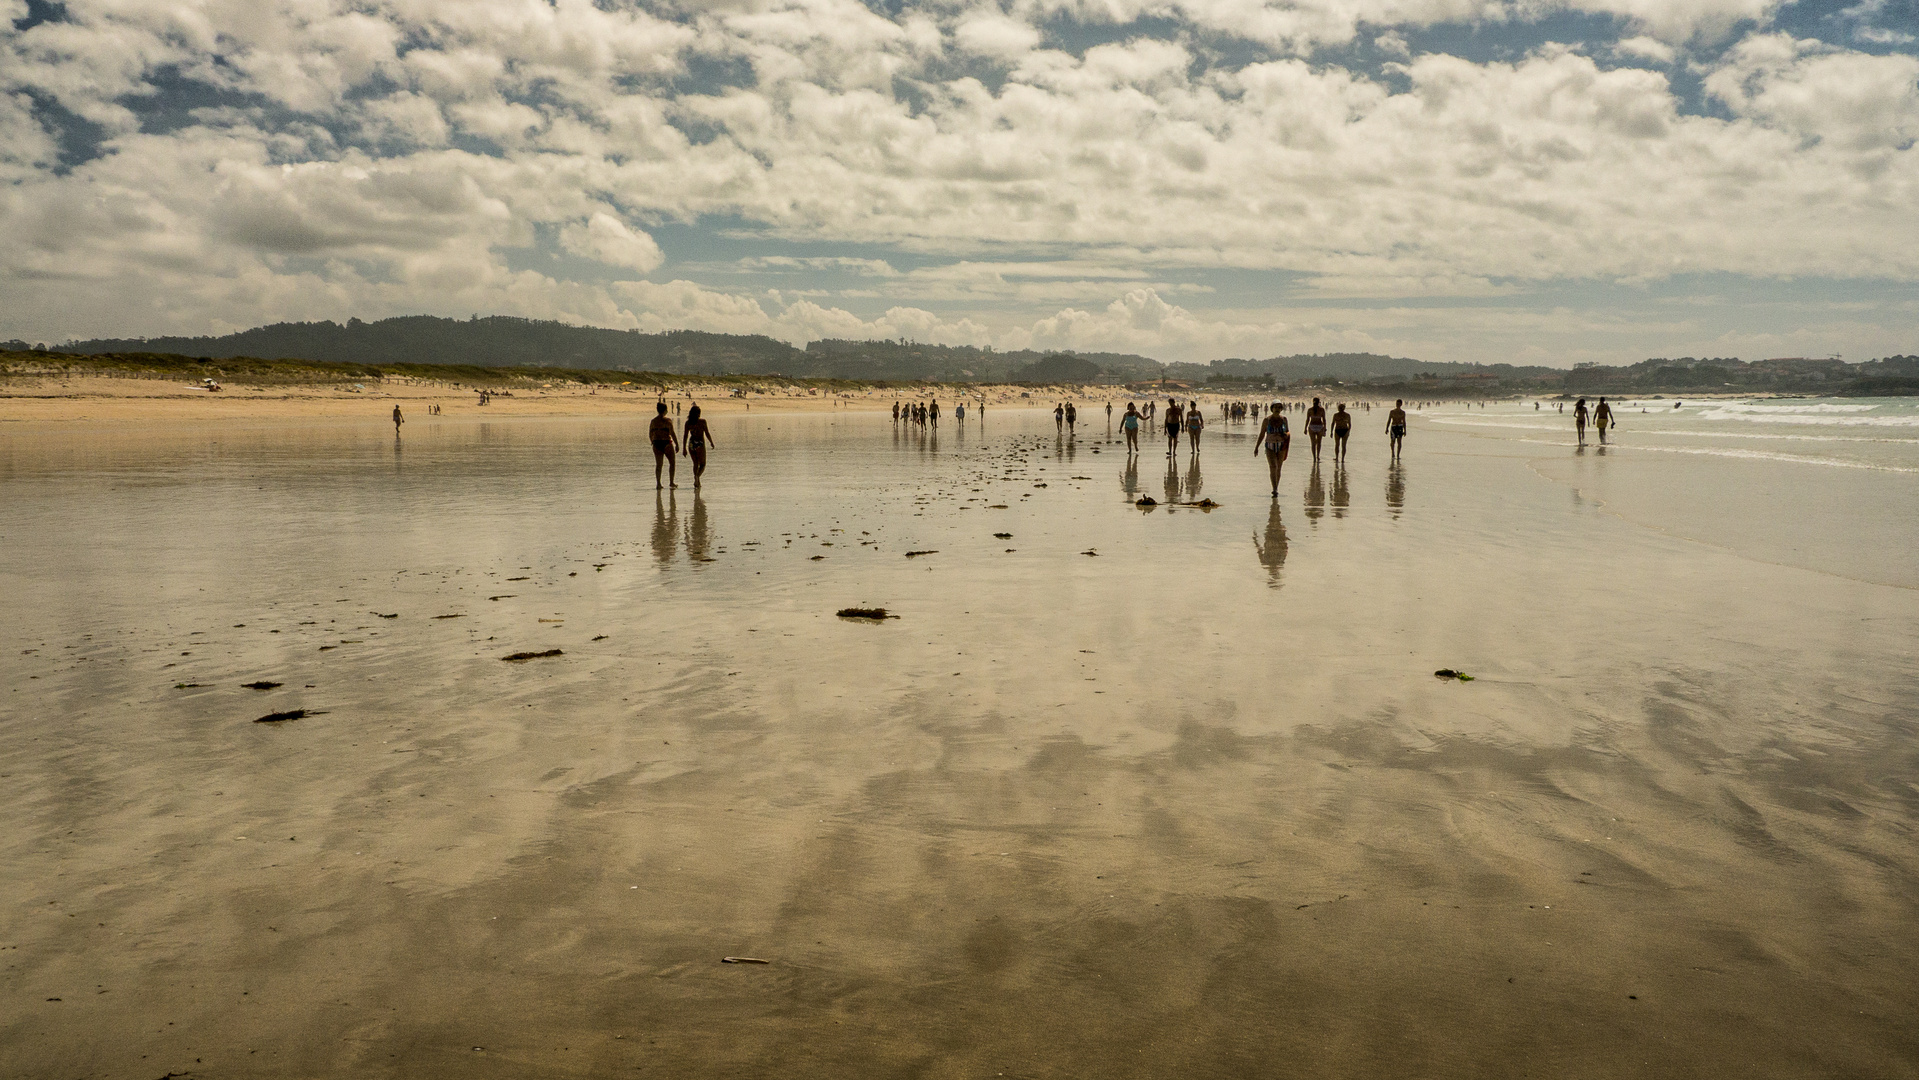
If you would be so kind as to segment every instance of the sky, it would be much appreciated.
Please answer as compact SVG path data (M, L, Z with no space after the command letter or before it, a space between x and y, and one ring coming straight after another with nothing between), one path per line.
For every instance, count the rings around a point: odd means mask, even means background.
M621 0L0 0L0 340L217 333L278 321L501 313L599 326L766 334L798 344L825 337L1138 353L1169 361L1359 350L1438 360L1569 365L1671 356L1879 356L1919 351L1919 0L747 0L683 4Z

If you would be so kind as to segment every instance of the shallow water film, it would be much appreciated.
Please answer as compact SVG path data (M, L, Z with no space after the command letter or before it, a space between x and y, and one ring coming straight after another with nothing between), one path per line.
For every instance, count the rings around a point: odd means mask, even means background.
M1628 405L1605 447L1546 405L1416 410L1401 465L1388 465L1381 409L1360 413L1344 467L1295 436L1275 499L1249 425L1211 420L1197 455L1146 436L1132 458L1102 413L1068 438L1046 412L996 410L930 431L864 413L717 417L706 485L655 491L644 420L414 421L399 442L381 424L42 426L0 430L0 792L0 1077L773 1076L1775 1077L1919 1075L1919 658L1919 446L1913 401Z

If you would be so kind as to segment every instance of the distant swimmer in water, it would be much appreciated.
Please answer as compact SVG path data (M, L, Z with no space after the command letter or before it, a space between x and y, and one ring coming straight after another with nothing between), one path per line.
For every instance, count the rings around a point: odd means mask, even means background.
M667 471L667 481L676 489L676 457L678 449L673 423L668 416L668 404L661 400L656 406L657 413L649 427L649 435L656 462L656 489L661 488L661 473L663 466Z
M1283 413L1283 405L1274 401L1269 407L1269 412L1262 424L1261 431L1254 448L1254 455L1259 454L1263 449L1267 457L1273 497L1277 498L1277 490L1284 462L1289 448L1290 436L1288 422Z
M1331 419L1332 433L1335 446L1335 458L1336 464L1344 461L1352 424L1352 416L1347 412L1343 403L1339 403Z
M1403 399L1396 399L1395 408L1389 412L1386 423L1386 431L1389 436L1391 451L1391 462L1396 463L1400 460L1403 440L1407 429L1407 416L1403 407Z
M701 485L701 479L706 467L707 450L711 442L710 430L705 420L701 418L701 411L699 405L694 405L688 411L684 426L684 452L691 459L694 469L694 485L697 490Z
M1578 441L1583 444L1589 416L1586 400L1582 397L1575 403L1574 416Z
M400 407L397 405L393 408L392 419L395 427L396 439L400 434L400 430L401 426L404 422L404 418Z
M1614 423L1613 411L1607 402L1606 398L1602 396L1594 413L1593 419L1601 444L1605 443L1607 431Z
M1322 440L1327 430L1326 412L1319 398L1315 397L1307 411L1305 424L1313 460L1316 465L1320 461Z
M1175 456L1181 431L1183 427L1183 414L1177 399L1169 398L1168 408L1164 420L1164 428L1167 440L1167 458Z
M1138 433L1141 421L1141 417L1134 402L1128 402L1125 414L1121 417L1120 425L1125 438L1126 445L1129 456L1138 454Z

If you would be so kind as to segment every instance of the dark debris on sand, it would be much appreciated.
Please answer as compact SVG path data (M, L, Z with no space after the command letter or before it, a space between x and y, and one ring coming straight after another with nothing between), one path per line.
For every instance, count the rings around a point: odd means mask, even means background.
M849 607L838 610L836 614L839 618L880 620L891 618L899 618L899 616L889 614L886 608L871 608Z
M292 710L270 713L256 719L254 723L276 723L304 718L310 715L318 715L305 709Z
M936 549L930 550L910 551L905 553L905 558L911 558L939 553Z
M244 688L260 691L264 691L274 689L283 685L283 683L264 680L261 680L240 685Z
M551 657L564 655L563 650L555 648L549 650L539 651L519 652L500 658L505 662L520 662L534 659Z
M1445 679L1463 681L1474 681L1474 677L1463 672L1452 669L1439 669L1434 672L1435 677Z

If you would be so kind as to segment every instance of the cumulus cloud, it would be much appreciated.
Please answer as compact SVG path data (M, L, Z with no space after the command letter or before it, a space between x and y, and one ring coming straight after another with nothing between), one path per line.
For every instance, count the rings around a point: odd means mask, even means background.
M618 218L602 211L593 213L584 224L568 224L560 232L559 240L563 249L573 254L592 259L609 266L627 268L647 273L659 267L665 258L654 239L643 231L634 230Z
M1313 298L1510 297L1542 282L1652 282L1690 273L1918 279L1919 59L1905 52L1871 54L1764 29L1777 0L1021 0L1000 4L906 3L891 17L854 0L733 0L664 17L639 6L509 0L67 0L62 16L20 31L0 25L0 289L0 334L34 337L185 330L313 315L493 310L629 326L842 336L945 335L944 340L1251 353L1313 341L1355 345L1385 309L1335 329L1283 302L1230 311L1191 278L1206 272L1266 273ZM1496 28L1567 10L1614 16L1621 32L1583 51L1551 46L1493 63L1411 49L1418 28L1467 20ZM1120 24L1149 13L1175 29L1069 51L1040 31L1062 19ZM610 286L522 270L543 246L647 279ZM1683 52L1714 108L1692 110L1662 68L1605 66L1592 56L1673 65ZM1364 35L1391 65L1372 71L1297 54ZM639 222L691 230L691 262L675 266ZM1192 43L1236 36L1270 47L1258 61ZM858 312L825 304L829 279L859 279L840 299L877 301ZM700 261L701 238L730 245L721 261ZM785 292L740 290L751 274ZM861 251L857 256L793 256L794 250Z

